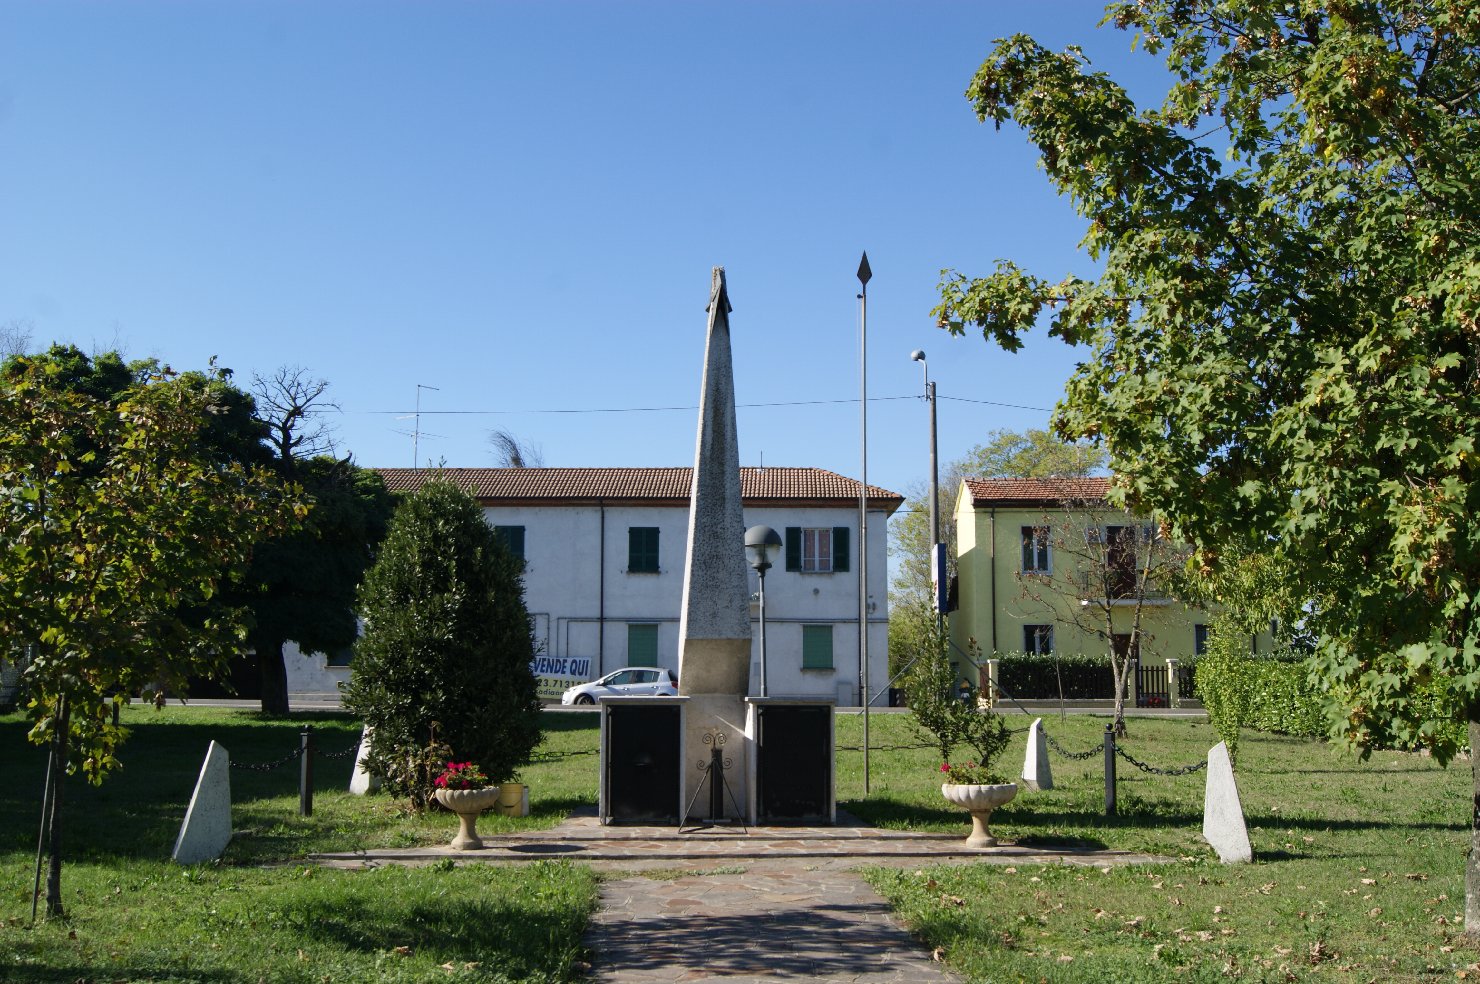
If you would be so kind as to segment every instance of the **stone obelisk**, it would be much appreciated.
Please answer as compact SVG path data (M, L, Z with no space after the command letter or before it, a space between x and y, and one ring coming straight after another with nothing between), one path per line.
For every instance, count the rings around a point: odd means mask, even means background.
M735 804L746 804L747 731L745 699L749 683L752 639L729 323L730 307L723 268L713 268L691 497L685 575L680 623L679 693L689 698L684 715L689 761L684 763L684 802L689 803L704 782L713 747L718 747L733 767L724 771L726 816L739 816Z

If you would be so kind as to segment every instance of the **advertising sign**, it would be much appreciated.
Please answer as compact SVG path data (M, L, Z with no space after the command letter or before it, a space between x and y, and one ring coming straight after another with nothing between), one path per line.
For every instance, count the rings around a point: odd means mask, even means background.
M541 700L558 702L563 691L572 686L589 681L592 677L592 659L588 657L559 657L541 656L535 658L530 664L537 681L538 694Z

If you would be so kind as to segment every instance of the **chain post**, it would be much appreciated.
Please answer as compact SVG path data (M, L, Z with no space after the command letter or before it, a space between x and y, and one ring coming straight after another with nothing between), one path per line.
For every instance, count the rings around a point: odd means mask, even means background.
M314 738L312 725L306 725L301 733L300 762L300 798L299 815L305 817L313 816L313 762Z
M1104 771L1105 793L1105 816L1116 816L1116 754L1114 722L1106 724L1104 740Z

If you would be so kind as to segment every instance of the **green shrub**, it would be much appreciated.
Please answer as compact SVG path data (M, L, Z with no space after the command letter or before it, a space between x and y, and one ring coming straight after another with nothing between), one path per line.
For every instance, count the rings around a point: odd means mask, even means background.
M946 636L932 624L922 635L922 642L909 669L902 678L917 733L939 751L943 763L951 763L953 750L961 745L975 752L975 767L957 771L975 773L968 781L990 783L1005 782L992 769L993 760L1006 749L1010 735L999 714L975 700L960 700L955 685L957 676L948 656ZM979 652L972 652L972 662L980 662Z
M1018 652L997 654L999 685L1006 694L1018 699L1059 699L1062 684L1062 697L1067 700L1100 700L1112 698L1114 693L1114 675L1107 653L1055 653L1043 655Z
M431 798L431 779L443 754L479 764L495 784L509 779L527 762L541 737L536 683L530 665L535 649L531 622L524 603L520 561L507 551L472 498L449 482L431 482L399 506L377 559L360 590L360 612L367 625L357 644L344 702L374 728L369 766L393 795L407 796L420 806Z

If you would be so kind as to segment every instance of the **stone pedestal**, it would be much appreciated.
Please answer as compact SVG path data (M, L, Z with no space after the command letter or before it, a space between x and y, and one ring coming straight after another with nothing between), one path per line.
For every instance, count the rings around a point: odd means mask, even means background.
M683 821L690 824L710 820L754 823L754 813L747 807L750 800L750 771L752 738L745 698L728 694L697 694L690 696L684 710L684 738L687 757L682 761L683 801L688 814ZM723 812L715 816L712 806L713 784L720 777L711 775L716 749L723 777L720 794Z

